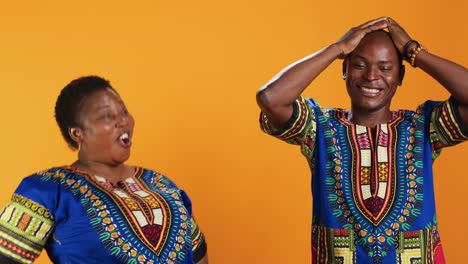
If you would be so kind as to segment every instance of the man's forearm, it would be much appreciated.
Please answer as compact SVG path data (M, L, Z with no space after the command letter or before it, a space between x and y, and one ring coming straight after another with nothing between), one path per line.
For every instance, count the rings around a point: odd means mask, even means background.
M285 124L292 114L292 104L302 93L312 81L336 59L340 54L340 50L333 44L325 48L292 64L284 69L269 82L258 91L257 96L257 101L263 112L269 116L271 122L278 128Z

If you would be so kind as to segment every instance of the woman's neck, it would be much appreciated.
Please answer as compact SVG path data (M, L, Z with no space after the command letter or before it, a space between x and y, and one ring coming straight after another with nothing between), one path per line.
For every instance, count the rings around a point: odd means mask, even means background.
M133 176L134 172L134 168L130 166L123 164L123 163L115 165L109 165L105 163L87 160L79 159L71 165L76 168L84 171L90 174L102 177L108 180L112 183L116 183L120 181L124 180Z

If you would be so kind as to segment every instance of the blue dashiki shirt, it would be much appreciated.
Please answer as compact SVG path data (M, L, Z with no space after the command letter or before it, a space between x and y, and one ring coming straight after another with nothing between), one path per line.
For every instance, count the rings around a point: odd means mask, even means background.
M24 178L12 197L11 201L0 214L0 258L13 260L17 263L33 263L44 247L53 263L97 263L101 264L134 263L156 264L161 263L178 263L191 264L203 257L206 252L206 243L192 216L192 205L187 195L165 176L153 171L136 167L134 176L114 185L102 177L93 176L69 166L49 169Z
M282 129L276 129L269 123L265 114L261 114L260 123L265 132L292 144L300 145L303 154L308 160L312 173L313 213L312 228L312 262L320 264L343 263L351 264L376 263L392 264L399 263L445 263L437 227L434 196L432 164L444 147L454 145L468 139L468 132L458 112L457 102L452 98L444 102L427 101L415 111L396 110L392 112L392 118L388 123L369 128L352 123L348 119L349 110L321 108L315 100L299 98L295 103L292 117Z

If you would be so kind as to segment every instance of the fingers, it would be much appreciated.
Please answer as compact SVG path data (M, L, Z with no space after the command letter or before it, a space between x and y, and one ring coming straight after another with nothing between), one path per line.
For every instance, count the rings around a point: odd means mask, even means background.
M368 27L379 22L383 21L387 22L388 17L379 17L381 18L374 19L367 22L357 27L360 29L363 29Z
M388 24L391 25L398 25L399 26L397 22L393 19L389 17L387 17Z
M367 22L357 27L353 28L346 33L341 39L337 41L342 51L340 57L343 57L352 52L357 46L367 33L378 30L383 29L388 27L388 22L386 17L382 17Z
M387 18L389 30L390 28L391 27L398 28L402 28L401 27L396 21L391 18Z
M391 35L393 41L400 52L405 52L402 50L404 46L411 38L408 34L394 19L390 18L388 18L388 26L389 32Z
M377 31L375 30L380 30L388 27L389 26L387 20L385 19L386 20L381 20L375 23L370 25L367 27L363 29L366 34L370 32Z

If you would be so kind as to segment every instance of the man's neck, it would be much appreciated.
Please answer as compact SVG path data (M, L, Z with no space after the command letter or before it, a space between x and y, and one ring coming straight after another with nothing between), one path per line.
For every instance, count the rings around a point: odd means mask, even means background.
M377 111L359 110L361 109L352 108L350 116L348 116L348 118L352 123L367 127L374 127L379 124L383 124L389 122L392 116L392 113L388 108Z

